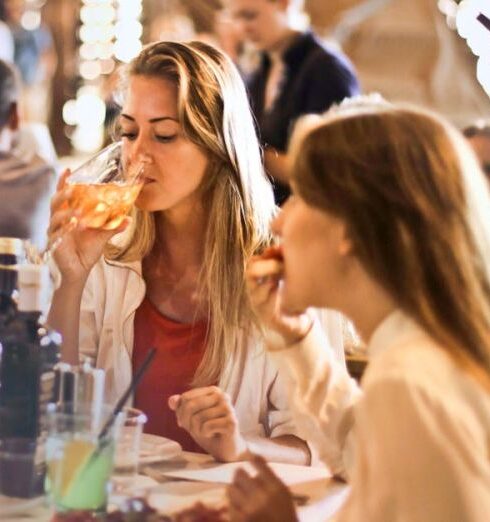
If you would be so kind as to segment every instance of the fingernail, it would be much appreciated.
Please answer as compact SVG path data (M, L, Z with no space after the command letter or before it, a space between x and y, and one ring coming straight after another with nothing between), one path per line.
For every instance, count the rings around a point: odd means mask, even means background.
M170 408L171 409L175 411L175 410L177 407L180 399L180 395L172 395L174 396L170 396L168 400L168 404Z

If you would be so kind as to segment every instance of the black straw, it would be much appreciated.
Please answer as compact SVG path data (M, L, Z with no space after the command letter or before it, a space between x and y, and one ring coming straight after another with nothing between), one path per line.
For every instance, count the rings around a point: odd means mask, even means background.
M134 374L132 379L128 387L117 403L113 411L98 436L99 441L104 437L125 405L130 396L134 391L153 359L156 353L156 348L151 348L147 354L143 362Z

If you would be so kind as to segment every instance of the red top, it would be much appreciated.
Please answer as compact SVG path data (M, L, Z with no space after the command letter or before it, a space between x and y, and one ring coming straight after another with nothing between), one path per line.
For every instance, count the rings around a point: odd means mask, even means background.
M168 406L168 399L171 395L180 394L190 389L189 385L203 356L208 322L202 321L192 324L183 324L172 320L162 315L146 296L135 313L134 330L134 346L131 365L135 369L140 366L149 350L153 347L157 349L154 359L135 391L134 406L144 411L148 418L144 432L164 436L180 443L184 450L201 452L203 451L192 438L188 432L177 425L175 413Z

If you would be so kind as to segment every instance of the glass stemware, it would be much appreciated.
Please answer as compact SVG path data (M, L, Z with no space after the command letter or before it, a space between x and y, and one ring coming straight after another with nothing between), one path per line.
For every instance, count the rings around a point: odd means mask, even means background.
M118 228L132 207L143 185L142 174L144 167L144 162L140 160L124 160L122 153L122 142L115 142L104 149L72 172L65 181L70 187L67 198L62 208L72 210L72 216L65 226L60 236L52 242L48 248L41 256L44 261L50 258L63 239L64 235L79 225L88 228L111 230Z

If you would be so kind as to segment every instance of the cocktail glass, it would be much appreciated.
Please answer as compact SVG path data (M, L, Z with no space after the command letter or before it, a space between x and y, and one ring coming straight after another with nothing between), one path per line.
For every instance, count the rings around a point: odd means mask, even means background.
M48 434L46 445L47 472L45 486L55 511L88 510L95 512L103 512L106 508L114 457L115 442L122 423L121 414L102 439L99 435L107 419L112 413L112 409L108 406L96 408L89 404L70 404L56 405L52 404L48 408L47 418L48 422Z

